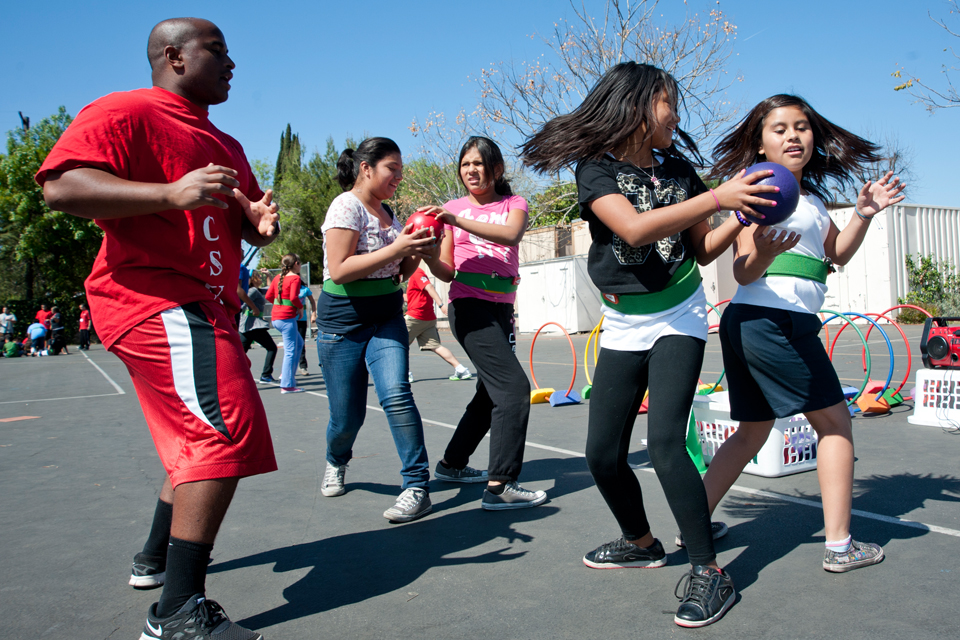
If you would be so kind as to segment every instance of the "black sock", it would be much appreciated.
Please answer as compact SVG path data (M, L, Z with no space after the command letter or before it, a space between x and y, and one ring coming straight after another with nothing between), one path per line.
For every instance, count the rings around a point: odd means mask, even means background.
M506 484L492 485L488 484L486 490L494 495L501 495L504 491Z
M161 560L165 560L170 537L170 532L172 520L173 505L158 499L154 517L149 536L143 548L143 554Z
M164 586L157 608L157 617L164 618L174 615L193 595L205 593L205 581L207 569L213 545L182 540L171 536L167 553L167 562Z

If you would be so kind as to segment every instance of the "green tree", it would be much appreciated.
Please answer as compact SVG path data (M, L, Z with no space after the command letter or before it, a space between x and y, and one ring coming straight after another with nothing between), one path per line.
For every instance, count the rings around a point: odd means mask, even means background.
M279 169L272 179L276 200L280 208L282 231L281 237L262 251L261 266L277 267L282 256L287 253L296 253L304 263L310 262L314 270L314 274L319 273L323 259L321 227L330 202L343 191L336 179L339 154L332 139L328 139L324 153L315 152L304 165L292 160L300 154L299 138L294 134L288 137L290 127L281 139L290 141L290 146L281 149L277 164ZM349 139L346 146L355 146ZM319 277L312 275L312 280L319 281Z
M898 298L898 304L910 304L924 308L935 316L957 316L960 312L960 272L947 260L938 260L932 256L925 256L917 254L916 262L909 254L904 258L908 277L908 292L905 298ZM908 323L922 323L925 316L919 312L909 309L903 309L900 315L900 321Z
M296 174L301 170L301 166L303 153L298 134L292 133L291 125L288 123L286 130L281 136L280 150L278 154L276 165L273 175L273 182L275 187L279 188L285 173Z
M51 149L73 119L61 106L58 112L26 130L18 129L8 132L6 154L0 157L0 261L5 273L3 295L28 299L40 298L63 305L83 293L83 281L89 273L102 239L102 232L93 222L49 209L45 204L41 187L34 180L34 176Z

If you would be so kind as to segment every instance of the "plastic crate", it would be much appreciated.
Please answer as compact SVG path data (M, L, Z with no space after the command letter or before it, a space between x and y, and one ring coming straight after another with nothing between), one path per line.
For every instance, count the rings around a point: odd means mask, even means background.
M817 469L817 435L803 415L799 414L789 418L776 420L766 442L758 454L744 467L744 472L763 477L779 477ZM693 413L699 436L704 460L708 465L725 440L735 432L739 423L730 419L728 392L722 392L704 396L696 396L693 406Z
M910 423L916 425L950 428L960 427L960 370L952 369L919 369L916 373L916 387L914 399L914 414L907 418Z

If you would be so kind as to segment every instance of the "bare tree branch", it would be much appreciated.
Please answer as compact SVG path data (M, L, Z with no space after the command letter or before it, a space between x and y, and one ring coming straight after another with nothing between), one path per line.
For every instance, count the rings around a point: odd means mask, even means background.
M894 86L894 91L905 91L916 98L916 102L922 103L931 114L939 109L960 107L960 96L950 76L950 72L958 72L958 67L943 63L941 67L941 72L944 76L943 81L945 85L937 88L909 72L902 66L890 75L904 81ZM929 18L951 36L960 38L960 34L948 25L946 19L936 19L928 12ZM960 18L960 7L957 0L947 0L951 7L949 14L955 19ZM960 57L952 46L947 49L956 61Z

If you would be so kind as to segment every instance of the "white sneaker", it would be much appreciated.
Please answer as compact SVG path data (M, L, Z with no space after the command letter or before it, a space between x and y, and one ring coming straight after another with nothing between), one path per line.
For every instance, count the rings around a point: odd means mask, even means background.
M394 506L386 510L383 515L387 519L393 522L402 523L412 521L420 518L426 515L432 511L432 504L427 491L420 488L408 488L401 493Z
M414 378L412 372L408 371L408 381L411 385L414 381Z
M321 494L326 497L333 497L345 494L345 472L348 465L335 466L327 462L324 477L321 486Z
M471 372L465 367L461 367L456 369L453 375L450 376L449 379L454 381L459 380L467 380L472 378Z

